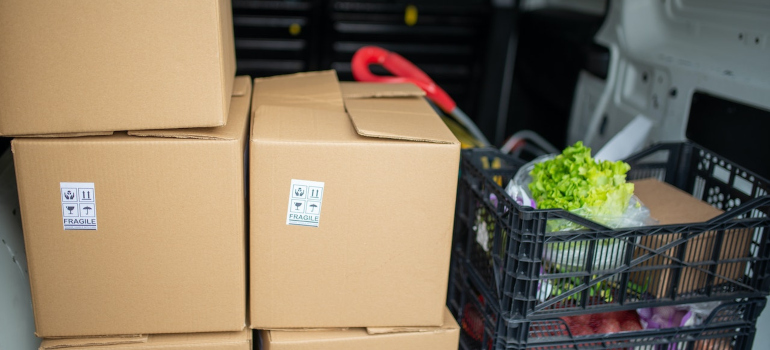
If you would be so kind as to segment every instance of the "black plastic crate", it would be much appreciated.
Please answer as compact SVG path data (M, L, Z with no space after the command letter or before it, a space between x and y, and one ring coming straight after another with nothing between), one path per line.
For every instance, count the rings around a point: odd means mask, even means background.
M627 159L631 167L628 179L656 178L669 183L727 212L707 222L682 225L662 225L620 229L611 229L560 209L536 210L519 206L502 189L524 162L491 149L463 150L454 236L463 243L470 269L500 301L501 310L510 318L531 320L559 316L725 299L764 297L770 290L768 263L770 259L770 200L768 181L695 144L687 142L657 145ZM546 222L557 218L584 226L585 230L546 233ZM569 254L548 254L566 247Z
M537 320L514 320L507 318L501 314L493 295L475 280L472 275L465 275L461 264L453 264L453 272L450 279L450 292L447 304L461 326L459 350L548 350L567 349L582 350L605 349L664 350L694 349L699 350L750 350L756 333L756 322L766 303L766 298L758 298L727 301L715 308L702 324L696 326L623 332L608 334L575 335L566 322L560 318L553 318Z

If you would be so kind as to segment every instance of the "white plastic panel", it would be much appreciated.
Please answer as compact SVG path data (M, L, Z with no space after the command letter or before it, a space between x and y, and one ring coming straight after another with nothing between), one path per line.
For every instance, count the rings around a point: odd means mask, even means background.
M691 98L694 91L700 91L761 108L770 109L770 42L770 1L762 0L644 0L622 1L613 0L606 21L596 38L597 42L609 48L611 53L611 64L606 87L582 137L590 147L599 148L636 115L643 115L655 123L648 142L684 140ZM604 130L604 135L599 134L600 127Z
M37 350L41 341L34 334L34 320L33 316L26 258L22 233L15 177L10 149L0 157L0 349Z
M770 0L612 0L606 21L596 38L597 42L609 48L611 53L610 70L603 89L597 98L596 87L603 83L581 78L578 83L571 116L569 136L571 142L582 138L589 146L598 149L637 115L643 115L655 123L647 142L684 140L691 99L694 91L700 91L770 111L770 7ZM754 349L765 349L770 342L770 311L765 310L758 322ZM590 104L596 106L589 117L585 116L584 106ZM583 92L594 89L590 95Z

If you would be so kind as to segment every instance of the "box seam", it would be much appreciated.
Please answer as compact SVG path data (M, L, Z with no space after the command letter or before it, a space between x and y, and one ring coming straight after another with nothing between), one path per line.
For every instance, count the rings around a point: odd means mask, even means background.
M225 64L225 48L222 29L224 25L222 18L221 7L220 3L224 0L218 0L213 3L215 8L216 16L218 24L217 29L217 42L219 50L219 64L220 68L219 70L220 74L219 76L221 91L219 98L221 114L219 120L223 126L227 119L227 113L229 113L225 99L232 96L226 96L227 94Z

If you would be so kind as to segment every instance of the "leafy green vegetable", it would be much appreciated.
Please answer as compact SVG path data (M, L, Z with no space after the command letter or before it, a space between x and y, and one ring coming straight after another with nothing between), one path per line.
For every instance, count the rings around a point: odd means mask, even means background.
M623 214L627 207L634 190L634 185L626 182L626 174L630 169L629 164L621 161L612 162L608 161L596 161L591 156L591 149L584 146L580 141L574 145L566 148L563 153L550 160L535 164L533 169L530 173L533 181L528 185L531 191L539 209L558 208L574 212L600 223ZM549 231L561 230L559 227L549 227Z

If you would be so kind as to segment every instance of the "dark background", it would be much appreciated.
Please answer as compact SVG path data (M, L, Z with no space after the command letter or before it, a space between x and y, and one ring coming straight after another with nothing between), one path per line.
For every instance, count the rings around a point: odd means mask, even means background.
M593 44L593 37L601 25L604 16L550 9L518 12L516 0L499 6L485 0L353 1L268 1L234 0L233 5L238 73L256 77L323 69L336 69L341 80L352 80L349 63L355 51L364 45L376 45L398 53L416 64L453 97L463 111L473 118L491 142L499 146L514 132L524 129L534 130L558 147L564 146L573 93L579 70L588 69L601 77L607 76L608 51ZM408 4L418 9L418 20L412 27L405 23L404 14ZM302 29L298 34L288 30L294 23ZM376 74L386 74L385 70L372 68Z
M603 16L552 9L518 12L516 0L494 2L485 0L375 0L353 1L317 0L293 1L232 0L238 74L259 77L325 69L336 69L341 80L353 80L349 63L355 51L364 45L376 45L400 54L420 67L454 98L460 108L476 122L492 143L499 146L514 132L524 129L534 130L559 148L564 146L572 97L579 70L588 69L599 76L606 75L607 51L593 44L593 37L603 21ZM411 26L405 23L405 10L409 4L417 8L417 22ZM8 148L9 140L0 137L0 152ZM385 70L372 67L376 74L386 74Z

